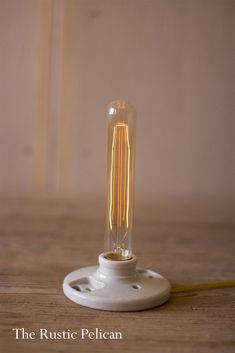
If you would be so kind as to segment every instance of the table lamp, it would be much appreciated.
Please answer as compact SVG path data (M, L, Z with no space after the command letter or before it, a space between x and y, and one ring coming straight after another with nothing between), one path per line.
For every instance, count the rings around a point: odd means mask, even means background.
M111 103L107 108L108 134L107 163L107 210L105 240L105 249L103 253L99 255L99 266L91 266L79 269L72 272L65 277L63 285L63 290L65 295L74 302L90 308L113 311L134 311L148 309L162 304L169 299L170 293L170 285L167 279L152 270L135 267L137 263L137 258L132 251L132 247L134 172L135 132L135 127L136 113L134 107L124 100L118 100Z

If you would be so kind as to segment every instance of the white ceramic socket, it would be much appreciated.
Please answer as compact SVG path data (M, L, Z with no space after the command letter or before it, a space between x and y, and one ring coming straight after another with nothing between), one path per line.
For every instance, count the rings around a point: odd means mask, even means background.
M99 256L99 266L94 266L82 268L74 271L67 275L64 280L63 287L64 294L71 300L81 305L97 309L112 311L136 311L151 308L162 304L169 299L171 287L167 279L155 272L146 269L136 268L137 259L135 255L129 260L121 261L115 261L107 259L104 253Z

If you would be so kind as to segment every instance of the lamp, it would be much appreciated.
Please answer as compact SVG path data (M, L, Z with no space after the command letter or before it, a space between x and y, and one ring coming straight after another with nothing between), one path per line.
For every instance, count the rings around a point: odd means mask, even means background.
M136 113L134 108L126 100L117 100L110 104L107 111L108 127L107 172L107 209L105 243L105 252L99 255L99 266L92 266L79 269L72 272L65 277L63 285L64 294L73 301L79 304L92 308L113 311L133 311L146 309L160 305L169 299L170 293L170 285L168 281L159 274L153 271L136 267L137 261L136 257L132 252L133 199L135 135L135 125Z

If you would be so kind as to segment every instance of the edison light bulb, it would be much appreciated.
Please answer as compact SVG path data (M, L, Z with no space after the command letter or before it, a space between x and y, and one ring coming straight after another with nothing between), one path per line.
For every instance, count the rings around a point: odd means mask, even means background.
M108 127L107 171L107 217L106 244L107 258L113 260L126 260L132 258L132 247L131 243L133 219L133 204L134 160L135 124L135 109L129 103L124 100L117 100L110 104L107 111Z

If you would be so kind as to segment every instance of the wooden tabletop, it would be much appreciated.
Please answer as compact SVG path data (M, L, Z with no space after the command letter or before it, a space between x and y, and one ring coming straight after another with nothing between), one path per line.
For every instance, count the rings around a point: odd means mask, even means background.
M0 312L1 345L0 351L5 353L78 352L147 352L171 353L194 352L235 352L235 288L209 289L175 293L167 303L157 308L139 312L111 312L99 311L80 306L70 301L63 295L62 288L63 279L67 273L77 268L97 263L97 257L103 250L103 220L92 217L81 217L79 211L57 210L54 206L47 209L40 207L24 209L24 205L5 209L3 204L0 215L0 273L1 277L0 298L1 307ZM153 210L152 221L136 220L134 237L135 253L138 257L139 265L157 271L170 280L173 288L180 285L235 280L235 255L234 226L225 224L162 223L155 221ZM123 340L41 340L37 337L33 340L16 340L13 328L23 328L27 331L37 332L43 327L49 331L60 331L67 330L76 331L86 328L91 331L97 328L106 331L118 331L123 333Z

